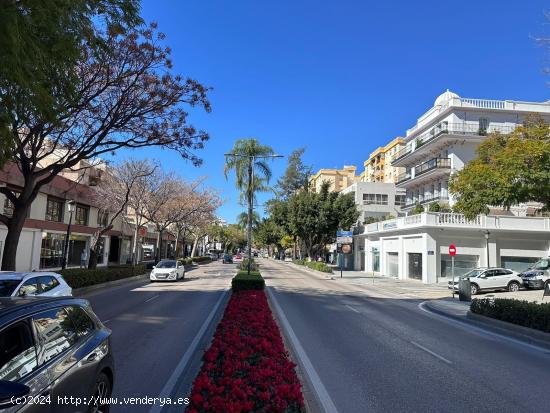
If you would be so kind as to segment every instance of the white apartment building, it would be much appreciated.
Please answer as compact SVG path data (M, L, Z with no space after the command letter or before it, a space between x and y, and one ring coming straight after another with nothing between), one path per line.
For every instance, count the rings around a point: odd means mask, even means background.
M360 214L358 221L362 223L366 222L369 217L378 219L391 215L396 217L401 213L401 209L405 202L405 190L397 188L394 184L390 183L376 182L355 182L340 192L343 194L353 193Z
M456 245L455 274L459 275L476 266L500 266L520 270L539 258L550 255L550 218L527 217L528 208L519 206L506 216L496 215L480 216L469 222L461 214L447 213L424 213L366 225L363 232L355 237L357 245L364 245L365 257L365 271L406 279L420 279L425 283L435 283L450 276L450 258L448 250L450 244ZM406 190L405 211L418 203L426 206L433 202L447 203L452 206L454 202L448 191L449 177L475 157L475 150L488 133L495 131L508 133L523 122L526 116L535 113L550 123L550 102L523 102L462 98L448 90L437 98L433 107L420 117L415 125L406 134L406 146L394 158L392 165L405 168L405 172L398 178L397 187Z

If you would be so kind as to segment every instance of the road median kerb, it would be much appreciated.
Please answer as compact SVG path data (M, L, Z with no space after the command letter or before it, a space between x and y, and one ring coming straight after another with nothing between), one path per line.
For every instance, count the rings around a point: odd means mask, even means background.
M137 281L145 278L149 276L149 272L135 276L127 277L112 281L92 285L73 289L73 294L84 295L104 288L113 287L125 284L133 281Z
M500 320L482 315L476 314L468 310L467 314L467 318L490 327L505 331L509 334L517 338L519 338L547 346L550 346L550 334L545 332Z

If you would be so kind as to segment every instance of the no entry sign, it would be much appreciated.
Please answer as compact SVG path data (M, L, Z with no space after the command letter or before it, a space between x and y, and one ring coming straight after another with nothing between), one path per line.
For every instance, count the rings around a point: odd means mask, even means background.
M453 244L452 243L449 247L449 255L454 257L456 254L456 246Z

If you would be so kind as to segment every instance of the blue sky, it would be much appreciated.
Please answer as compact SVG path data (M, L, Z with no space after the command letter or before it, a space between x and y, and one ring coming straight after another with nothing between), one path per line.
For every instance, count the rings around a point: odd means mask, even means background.
M550 34L544 13L550 10L550 3L537 0L520 1L504 0L464 0L460 3L436 1L301 1L143 0L142 14L146 21L156 21L173 51L174 71L192 77L213 88L210 95L213 111L209 114L193 111L190 122L210 133L211 139L199 154L205 161L198 169L171 152L155 149L126 152L122 156L161 158L165 167L189 179L207 175L209 185L218 189L226 202L218 214L232 223L241 209L233 180L226 181L223 175L223 154L229 151L237 138L254 136L274 148L277 153L288 154L297 147L306 146L305 162L317 168L341 167L345 164L355 164L362 171L362 163L375 148L404 133L447 87L464 97L542 101L550 99L549 78L542 71L550 65L550 57L534 38ZM277 160L273 162L274 179L284 172L287 160Z

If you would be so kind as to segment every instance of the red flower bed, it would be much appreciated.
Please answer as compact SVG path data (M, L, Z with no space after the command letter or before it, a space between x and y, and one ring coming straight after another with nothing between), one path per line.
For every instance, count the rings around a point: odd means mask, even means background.
M264 291L250 290L233 293L223 317L217 328L212 345L205 353L203 358L204 364L194 383L187 412L191 413L206 412L226 412L230 413L261 412L305 412L301 386L294 369L295 365L288 358L278 327L273 318Z

